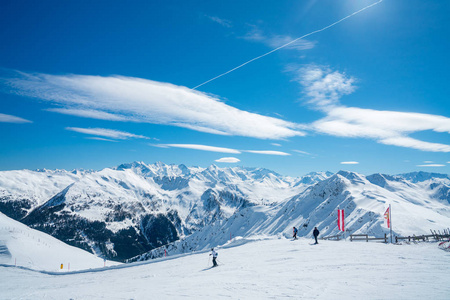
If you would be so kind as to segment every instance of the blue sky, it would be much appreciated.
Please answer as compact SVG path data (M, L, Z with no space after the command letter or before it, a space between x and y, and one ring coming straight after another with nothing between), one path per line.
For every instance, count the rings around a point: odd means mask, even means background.
M421 170L449 174L450 164L450 103L449 99L450 1L389 0L379 1L351 0L257 1L208 1L11 1L0 1L0 77L0 170L48 168L74 168L99 169L133 161L157 162L204 166L208 165L265 167L286 175L298 176L311 171L336 171L343 169L369 174L377 172L393 174ZM207 81L249 61L249 63L212 81ZM283 47L257 60L252 60L279 47Z

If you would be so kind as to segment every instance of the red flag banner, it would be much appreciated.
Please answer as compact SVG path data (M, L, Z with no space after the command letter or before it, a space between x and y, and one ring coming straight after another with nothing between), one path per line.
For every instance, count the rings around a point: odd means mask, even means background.
M343 210L338 209L338 227L340 231L345 231L345 225L344 218L345 220L344 210L342 209Z
M384 215L384 217L387 221L387 227L390 228L390 212L389 207L388 207Z

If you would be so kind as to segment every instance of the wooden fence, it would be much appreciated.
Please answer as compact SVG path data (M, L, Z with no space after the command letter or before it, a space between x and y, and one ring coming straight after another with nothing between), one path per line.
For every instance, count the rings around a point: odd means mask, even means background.
M430 230L432 234L428 235L417 235L419 236L414 235L405 237L395 236L395 242L397 243L402 240L415 241L427 241L431 238L437 241L443 241L450 240L450 229L444 229L443 232ZM388 244L388 238L387 234L384 234L384 237L379 238L375 237L370 237L366 234L350 234L350 241L367 241L365 242L373 241L381 241ZM332 236L325 236L320 239L327 240L335 240L339 241L339 240L343 239L343 234L339 234Z
M444 229L443 232L430 230L432 234L428 235L420 235L418 236L414 235L405 237L401 237L397 236L395 238L396 243L399 241L403 240L414 241L429 241L430 237L437 241L442 241L448 239L450 239L450 229Z
M338 240L342 239L342 234L337 234L339 235L330 236L326 236L321 238L321 239L326 240L335 240L340 241Z
M351 235L350 236L350 241L367 241L365 242L374 241L382 241L385 243L389 242L388 241L387 234L384 234L384 238L370 237L366 234L353 234Z
M365 242L372 241L382 241L386 243L387 243L388 239L386 233L385 236L382 238L373 237L369 237L369 235L365 234L353 234L351 235L350 236L350 241L367 241ZM327 236L320 238L323 240L336 240L338 241L344 238L342 234L338 234L338 235L331 236Z

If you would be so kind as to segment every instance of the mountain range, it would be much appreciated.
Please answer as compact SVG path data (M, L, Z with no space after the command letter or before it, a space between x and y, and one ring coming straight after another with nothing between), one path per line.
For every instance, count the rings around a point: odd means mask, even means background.
M207 168L169 165L160 162L153 164L135 162L97 171L79 170L24 170L0 172L0 211L10 217L68 243L105 258L118 261L132 261L159 257L166 254L186 253L222 244L233 237L261 234L290 236L294 225L299 227L299 236L310 237L314 227L318 226L322 236L337 234L336 209L345 209L347 229L352 233L365 233L376 236L388 233L383 215L388 205L392 205L392 220L394 233L402 235L427 233L431 229L437 230L450 227L450 180L449 175L419 172L396 175L375 174L367 176L353 172L341 171L335 174L328 172L315 172L296 178L284 176L263 168L246 168L242 167L220 168L214 165Z

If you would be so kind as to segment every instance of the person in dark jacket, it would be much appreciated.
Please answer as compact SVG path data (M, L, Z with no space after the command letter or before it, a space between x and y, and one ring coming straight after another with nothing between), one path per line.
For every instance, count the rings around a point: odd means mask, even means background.
M320 232L319 231L316 226L313 232L313 233L315 240L315 244L318 244L318 240L317 239L319 235Z
M296 227L293 227L293 238L294 240L297 239L297 233L298 231Z
M210 257L212 254L213 260L213 267L219 266L218 265L216 261L218 254L214 249L213 247L211 250L211 252Z

